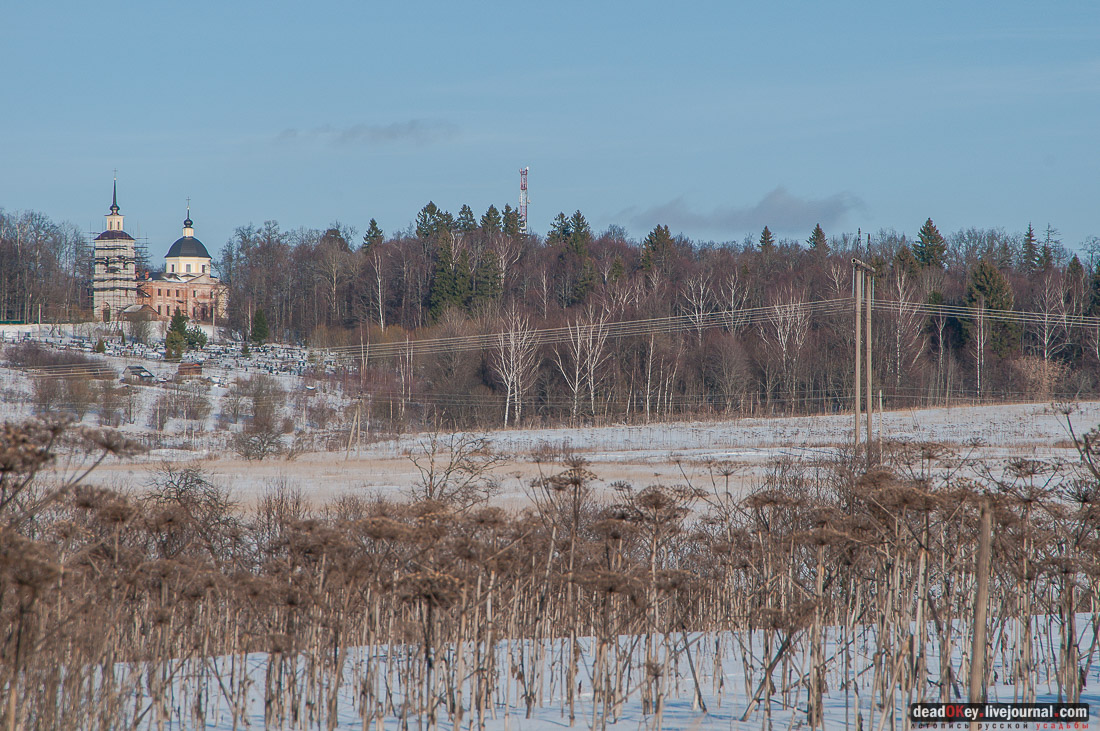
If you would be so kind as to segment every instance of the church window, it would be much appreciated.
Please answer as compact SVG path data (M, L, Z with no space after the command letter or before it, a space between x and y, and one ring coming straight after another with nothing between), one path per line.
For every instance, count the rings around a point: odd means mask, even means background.
M206 273L207 269L207 265L202 265L202 272L205 273Z
M186 264L186 273L191 273L191 264Z
M169 265L169 271L171 272L175 272L175 265L173 264L171 265Z

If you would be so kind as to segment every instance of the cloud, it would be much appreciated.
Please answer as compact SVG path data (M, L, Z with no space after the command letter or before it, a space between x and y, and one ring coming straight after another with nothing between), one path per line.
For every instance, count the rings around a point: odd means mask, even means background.
M843 192L819 199L800 198L791 194L784 187L778 187L765 195L757 204L746 206L724 205L707 212L692 211L682 196L639 212L632 209L623 212L634 228L647 230L658 224L664 224L675 230L691 234L705 232L727 236L760 229L766 225L775 231L783 233L791 232L800 233L812 229L817 222L827 229L842 223L848 212L864 208L862 200L851 193Z
M420 146L432 144L455 137L459 131L458 126L447 121L426 119L412 119L386 124L375 124L361 123L339 128L325 126L304 130L293 128L284 129L275 138L278 143L310 142L317 141L339 146L405 144Z

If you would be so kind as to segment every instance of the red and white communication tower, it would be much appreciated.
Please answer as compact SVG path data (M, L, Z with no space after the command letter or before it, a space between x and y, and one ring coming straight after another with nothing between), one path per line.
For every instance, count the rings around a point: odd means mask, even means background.
M527 177L529 168L525 167L519 171L520 175L519 214L519 230L521 234L527 234L528 230L528 204L529 202Z

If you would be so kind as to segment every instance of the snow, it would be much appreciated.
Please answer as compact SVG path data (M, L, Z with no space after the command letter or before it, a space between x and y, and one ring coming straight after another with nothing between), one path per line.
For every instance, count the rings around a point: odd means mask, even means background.
M135 386L137 411L134 423L123 423L119 429L153 447L145 456L125 464L106 463L91 478L99 484L141 486L148 482L150 468L162 461L200 461L243 505L251 502L276 479L300 486L307 498L319 501L347 492L401 496L420 478L408 458L428 436L424 434L388 435L375 433L367 422L363 441L348 452L307 452L290 461L276 457L259 462L244 462L228 449L227 438L240 425L220 426L216 419L232 379L261 373L275 378L288 394L288 412L306 403L325 404L339 415L351 402L326 381L313 381L299 375L315 360L305 348L274 346L243 360L236 346L212 345L202 352L205 377L212 379L210 416L200 424L172 418L159 433L148 426L150 407L166 386L159 383ZM599 480L597 490L621 479L636 485L680 483L689 480L704 487L712 480L711 466L720 463L733 471L730 488L742 492L758 482L768 463L783 457L803 463L832 455L852 442L852 416L846 414L557 428L492 430L484 433L494 450L509 457L495 472L501 488L496 502L507 507L525 505L531 480L559 466L535 463L539 455L575 453L589 460ZM1075 458L1063 416L1049 404L1021 403L990 405L949 405L939 408L892 410L875 418L884 440L939 441L992 467L1018 457L1069 461ZM42 339L54 346L90 352L99 326L87 324L54 326L0 326L0 337ZM0 401L4 420L32 417L32 381L29 373L0 365ZM109 342L105 360L120 372L128 365L142 365L165 380L175 374L176 366L157 359L155 350ZM1079 433L1100 423L1100 402L1075 403L1072 418ZM346 424L337 421L323 430L332 443L346 444ZM297 418L298 428L316 436L322 433L308 428ZM83 423L93 426L96 416L90 411Z
M607 723L633 729L691 729L700 731L807 728L809 658L796 638L787 657L771 673L776 690L749 712L748 707L763 678L763 669L780 643L775 636L767 646L763 631L695 633L655 637L657 663L670 671L661 678L661 717L643 704L645 638L621 636L607 655L627 671L627 697L608 716ZM252 654L181 663L168 706L170 728L198 725L215 730L246 728L322 728L327 722L324 702L309 702L310 694L326 700L333 691L333 678L321 674L319 684L307 690L310 669L305 657ZM593 693L594 638L581 638L574 724L570 724L562 688L567 639L547 640L538 696L529 718L523 698L525 678L536 678L532 640L502 640L496 647L496 689L483 726L489 731L543 731L570 727L585 729L598 727L605 706ZM843 637L836 628L825 628L826 690L822 699L825 729L904 728L910 701L938 702L940 690L930 682L910 694L895 686L892 709L872 704L873 658L877 648L872 628L858 627L851 637ZM403 710L406 689L400 682L402 670L423 651L415 646L351 647L336 692L336 729L426 728L425 711ZM464 713L461 721L448 715L443 681L439 682L437 710L439 729L477 728L473 680L462 686ZM269 678L278 676L298 682L300 726L291 722L292 708L264 702ZM986 689L988 702L1014 702L1018 697L997 652L991 653L993 683ZM1100 669L1093 661L1079 702L1090 704L1090 723L1067 728L1087 728L1100 719ZM1040 667L1036 703L1059 702L1054 669ZM371 695L385 705L383 718L372 718L361 702L369 679L374 678ZM1092 616L1078 614L1079 648L1092 646ZM938 642L930 640L925 649L930 677L939 675ZM455 647L440 649L439 670L455 666ZM966 679L963 655L958 649L952 657L954 676ZM137 709L151 704L147 689L135 688ZM965 681L952 689L951 701L965 702ZM205 702L202 718L195 718L195 694L201 694ZM154 713L149 713L138 728L155 728ZM1049 725L1021 723L1012 729L1053 728ZM851 646L850 667L843 658L843 645ZM121 666L118 677L133 676L133 668ZM471 667L473 647L465 646L467 668ZM1036 618L1037 640L1040 626L1054 618ZM691 666L683 648L690 642ZM281 673L269 677L268 666Z

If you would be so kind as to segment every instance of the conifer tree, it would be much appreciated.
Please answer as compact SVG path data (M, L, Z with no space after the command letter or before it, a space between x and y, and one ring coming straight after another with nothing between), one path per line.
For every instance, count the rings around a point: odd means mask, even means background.
M471 208L467 205L463 203L459 214L455 222L455 226L457 230L464 233L468 233L474 231L477 227L477 223Z
M480 218L480 224L483 232L487 234L501 232L502 230L502 220L500 214L494 205L490 204L484 215Z
M824 231L818 222L807 241L809 247L813 252L822 256L828 255L829 251L828 243Z
M1095 317L1100 317L1100 261L1097 261L1094 270L1089 278L1087 302L1086 307L1086 314Z
M255 345L262 345L269 339L270 335L268 324L263 309L257 309L254 314L253 318L250 338Z
M760 250L763 252L772 252L775 248L775 240L774 236L768 227L769 226L765 226L759 239Z
M907 275L914 276L918 274L920 269L920 265L907 245L902 245L898 250L894 258L893 267L897 270L905 272Z
M1035 271L1038 267L1039 257L1037 239L1032 225L1030 221L1027 230L1025 234L1021 250L1020 259L1020 269L1025 272L1029 273Z
M498 299L502 292L502 274L498 255L490 250L483 253L472 275L472 306L482 303Z
M946 260L946 241L929 217L918 232L918 237L913 249L913 254L922 267L943 268Z
M187 327L188 317L181 312L179 308L176 308L167 332L165 342L165 360L179 360L187 347Z
M454 303L455 291L455 271L453 251L449 241L441 241L437 248L434 267L428 295L429 315L433 320L438 319L443 312Z
M509 204L505 204L502 214L502 229L505 234L509 236L517 236L520 234L519 227L519 210L513 209Z
M646 237L642 243L641 267L645 272L658 271L665 271L673 251L673 239L668 226L658 224Z
M471 273L468 253L464 250L456 256L449 239L442 239L437 247L436 261L429 290L429 314L432 319L438 319L448 308L455 307L464 308L468 305L471 295Z
M384 234L374 217L369 222L368 228L363 238L363 249L368 250L381 244L384 240Z
M559 212L551 224L550 230L547 235L547 243L561 245L567 242L571 234L570 222L563 212Z
M416 220L416 230L417 236L423 239L434 239L442 234L451 232L454 227L454 220L450 213L441 210L430 200L418 214Z
M568 244L579 257L586 260L589 255L589 245L592 239L592 234L590 226L581 212L578 210L570 217L569 224L569 232Z
M1014 298L1010 283L997 267L983 257L972 271L968 279L965 296L965 304L969 307L982 307L988 311L1005 311L1013 309ZM1017 322L991 321L989 332L989 346L998 356L1005 357L1013 353L1019 346L1021 338L1020 326ZM974 333L974 320L967 320L964 324L967 334L972 338Z

